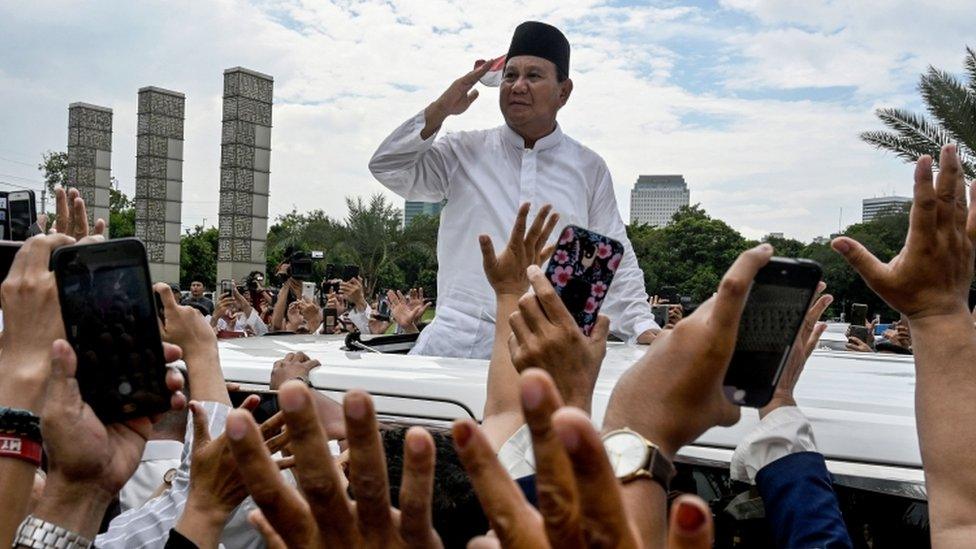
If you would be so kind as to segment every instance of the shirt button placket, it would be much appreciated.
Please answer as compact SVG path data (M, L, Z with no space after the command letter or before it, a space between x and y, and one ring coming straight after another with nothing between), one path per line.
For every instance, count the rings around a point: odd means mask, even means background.
M531 212L537 210L539 206L534 203L536 185L537 165L537 151L530 149L525 149L523 154L520 177L520 194L519 205L528 202L532 203Z

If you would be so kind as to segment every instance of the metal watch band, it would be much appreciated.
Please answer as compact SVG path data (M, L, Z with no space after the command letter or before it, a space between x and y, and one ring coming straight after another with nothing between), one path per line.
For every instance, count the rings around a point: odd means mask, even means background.
M24 437L39 443L42 442L39 417L28 410L15 408L4 407L0 407L0 433L16 435Z
M12 547L27 547L33 549L86 549L92 547L92 541L66 529L33 516L29 514L18 529L14 542Z

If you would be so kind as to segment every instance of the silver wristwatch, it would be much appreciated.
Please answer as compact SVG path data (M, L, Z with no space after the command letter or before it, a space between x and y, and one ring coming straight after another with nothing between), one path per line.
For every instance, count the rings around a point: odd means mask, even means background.
M34 549L89 549L92 545L92 541L62 527L37 518L29 514L19 527L12 547L26 547Z

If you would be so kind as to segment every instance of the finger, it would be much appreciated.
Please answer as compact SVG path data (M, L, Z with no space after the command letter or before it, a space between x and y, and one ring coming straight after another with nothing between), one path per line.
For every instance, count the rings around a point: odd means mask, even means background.
M539 335L543 334L550 321L543 309L538 296L530 292L523 295L518 302L519 311L527 326L533 333Z
M407 431L404 442L403 473L399 495L400 523L401 534L408 547L434 547L431 505L432 500L435 465L435 452L433 438L424 428L414 426Z
M189 404L192 418L194 432L193 449L201 448L211 441L208 425L208 417L206 411L200 403L192 400Z
M526 421L531 433L533 450L536 463L536 487L540 512L544 521L549 540L556 547L579 547L584 545L579 510L579 497L571 463L564 447L552 427L551 415L564 405L550 376L540 369L528 369L522 373L520 380L521 403Z
M360 533L368 540L378 541L391 538L390 533L393 527L390 511L390 498L385 455L371 398L365 392L353 390L346 393L343 403L349 449L349 477L350 487L356 501L356 513Z
M249 494L273 527L280 532L285 543L289 546L304 547L316 534L315 524L310 520L310 512L308 506L296 490L284 481L277 466L270 457L255 423L249 413L241 410L232 410L228 415L225 429L232 452Z
M164 360L167 364L175 362L182 359L182 350L179 346L163 341L163 350Z
M98 218L95 222L95 226L92 232L92 235L97 236L105 236L106 230L106 223L104 219ZM87 223L87 217L86 220Z
M678 497L672 505L671 509L668 532L668 549L711 549L714 535L714 526L711 512L707 504L699 497L687 493Z
M501 545L497 537L486 536L480 536L470 539L465 549L501 549Z
M63 234L57 234L36 237L29 239L16 254L10 270L12 274L16 270L19 275L29 277L32 281L41 276L50 276L50 257L53 250L62 246L73 244L75 239Z
M56 204L56 217L54 229L59 233L66 234L70 216L67 197L67 191L62 187L59 186L55 188Z
M937 206L937 222L941 225L945 223L951 223L954 218L954 212L956 205L956 194L958 190L958 181L961 177L961 169L956 152L956 146L948 143L941 148L939 160L939 171L935 183L935 192L938 199Z
M806 340L804 343L806 355L809 356L816 346L826 326L824 323L818 323L818 321L825 311L833 301L833 296L828 294L820 297L807 313L804 323L804 332Z
M554 243L545 247L539 254L535 265L541 265L551 258L556 248L556 244Z
M605 343L609 335L610 321L607 315L599 314L589 337L591 342L606 344Z
M69 235L76 238L76 239L88 236L89 230L89 225L87 215L86 206L83 198L79 197L75 198L72 204L73 211L72 222L74 226L73 229L73 234Z
M468 88L473 87L480 79L483 76L489 71L492 63L488 62L475 67L474 69L463 76L458 80L462 85Z
M536 298L540 305L547 319L554 324L560 325L564 327L576 326L576 322L571 315L552 285L539 266L532 265L527 268L528 277Z
M552 416L553 426L568 454L574 471L580 498L580 510L587 524L599 528L600 533L597 538L605 541L607 546L621 546L630 536L629 526L623 506L619 482L613 472L601 439L587 416L579 410L571 408L562 408Z
M515 341L519 346L525 345L533 338L532 331L528 326L523 315L519 312L514 312L509 317L509 323L513 333Z
M523 240L527 238L526 233L527 216L531 206L530 203L527 202L522 204L517 212L516 219L511 230L508 245L512 250L521 254L523 247Z
M278 398L291 441L290 448L296 459L296 476L312 510L312 514L326 545L347 546L354 542L353 516L328 445L328 438L319 420L307 386L299 381L291 380L281 386Z
M282 537L278 534L265 517L260 509L255 509L249 513L247 517L248 521L261 535L264 539L267 549L288 549Z
M910 224L909 239L914 234L920 236L927 237L933 233L936 225L938 200L933 186L932 159L929 155L922 155L917 161L914 174L913 202L910 211Z
M260 405L260 397L255 394L249 394L245 399L238 408L251 412L255 409Z
M479 92L476 88L467 94L466 99L466 106L470 106L477 98L479 96Z
M976 242L976 180L971 180L969 183L969 207L966 225L966 232L971 242Z
M283 470L290 469L296 466L296 462L294 456L289 456L280 458L274 460L279 470Z
M832 248L843 256L846 261L851 265L871 288L876 291L877 286L883 284L886 266L860 243L848 237L838 237L831 242Z
M276 436L282 432L282 428L285 424L285 419L283 411L279 411L263 422L260 426L259 430L264 440L268 440Z
M759 269L766 265L773 253L773 248L768 244L763 244L742 253L725 274L721 280L711 313L717 326L722 326L733 334L737 333L740 318L753 280Z
M533 259L538 255L539 251L540 242L544 225L547 220L552 207L550 204L545 204L537 213L524 239L524 245L526 254L529 259ZM542 239L540 243L544 244L546 240Z
M174 310L179 305L171 288L168 284L160 282L153 285L153 290L160 298L160 302L162 303L164 310Z
M497 259L492 241L489 235L481 234L483 235L479 235L479 243L481 250L483 261L483 268L486 274L494 269L497 263ZM389 298L391 305L395 305L393 299ZM392 294L391 290L388 294Z
M498 460L487 439L473 421L468 419L455 420L452 430L459 457L467 472L483 510L503 547L544 547L548 545L539 523L541 519L526 501L521 491Z
M53 342L51 349L51 373L48 391L48 396L45 407L53 405L69 406L81 400L77 384L74 380L77 363L76 355L70 345L64 340L59 339Z

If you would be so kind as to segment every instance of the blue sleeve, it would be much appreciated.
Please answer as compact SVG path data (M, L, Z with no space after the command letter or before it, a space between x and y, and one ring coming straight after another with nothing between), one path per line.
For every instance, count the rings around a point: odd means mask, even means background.
M777 547L798 547L848 548L852 545L823 456L816 452L798 452L779 459L761 469L756 476L756 484L764 503L767 520L772 530Z

